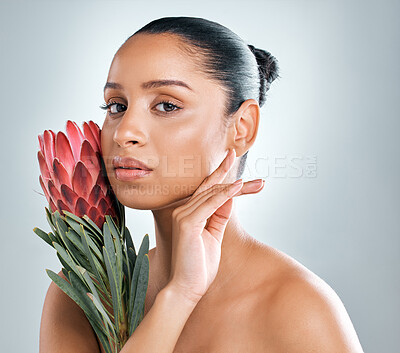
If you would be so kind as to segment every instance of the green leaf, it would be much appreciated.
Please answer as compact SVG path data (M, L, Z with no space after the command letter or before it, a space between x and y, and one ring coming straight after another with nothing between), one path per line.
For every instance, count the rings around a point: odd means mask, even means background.
M45 270L48 275L56 285L68 295L76 304L80 306L81 309L85 311L88 309L85 303L68 281L65 280L60 276L54 272L48 269ZM68 276L65 277L68 278Z
M113 220L112 219L109 215L105 216L108 227L112 236L112 238L116 251L115 261L116 265L116 277L118 294L122 292L122 280L123 272L122 265L123 257L122 250L122 246L121 244L122 240Z
M76 216L77 219L76 219L73 218L69 215L72 214L68 212L68 214L64 212L65 214L64 220L78 235L80 230L80 225L84 223L77 221L78 218L79 220L80 218ZM83 222L85 223L84 220Z
M106 271L103 266L105 266L105 262L102 254L102 259L103 259L101 263L99 261L97 258L98 257L93 256L92 258L95 264L97 270L100 274L102 279L103 279L104 283L108 283L108 277Z
M103 321L106 322L111 329L114 335L114 337L117 337L117 335L114 329L114 326L104 309L103 305L100 300L95 297L92 293L87 293L87 294L91 300L92 300L98 311L99 311L103 318ZM111 334L108 338L112 338Z
M117 219L118 223L117 227L119 230L124 240L124 236L125 220L125 209L124 205L121 204L114 194L114 199L117 206Z
M82 243L83 232L82 234L81 226L82 226L86 233L91 236L88 237L89 247L92 248L96 255L99 259L101 261L103 261L101 252L98 247L94 242L91 237L92 235L93 237L92 229L88 227L85 227L85 225L86 221L82 221L85 223L79 223L73 219L68 216L64 218L68 224L71 228L73 228L68 231L71 232L75 234L80 240ZM97 243L98 239L96 239Z
M102 262L104 262L102 254L100 249L101 249L103 243L103 239L101 245L97 245L93 240L91 236L93 234L89 231L85 232L88 236L88 242L89 246L94 252L98 259Z
M63 233L66 233L68 231L68 227L64 220L63 220L59 211L57 210L56 210L53 215L55 222L53 223L59 223L59 228L62 229Z
M90 252L88 237L83 227L83 225L80 226L80 230L83 234L82 239L82 243L84 248L84 252L85 252L89 260L92 271L96 278L98 282L99 282L103 292L106 293L108 292L105 284L103 281L102 275L100 273L98 265L96 263L91 251ZM99 263L100 267L102 266ZM103 270L101 267L101 271Z
M103 258L104 256L109 281L112 297L114 316L114 320L117 332L119 332L119 306L121 302L120 299L116 282L116 278L115 267L116 266L111 263L110 256L106 247L103 247ZM108 226L105 227L108 228Z
M144 256L148 253L149 243L149 238L147 233L143 239L137 255L133 272L132 280L130 286L130 293L128 307L128 317L132 318L136 293L139 276L141 265L144 260ZM130 332L133 332L133 322L131 318L129 324L129 328ZM129 248L128 250L133 250Z
M87 270L84 268L78 265L77 264L77 268L84 279L91 292L96 298L100 302L99 294L98 293L92 280L89 275Z
M112 240L112 236L107 222L104 222L103 226L103 230L104 244L107 251L109 263L113 274L114 283L115 287L115 292L117 302L120 303L121 301L120 293L121 293L119 277L120 275L117 268L117 261L115 251L114 241ZM109 273L108 275L109 279L110 277ZM110 287L111 285L111 279L110 281ZM105 261L106 265L108 263Z
M68 278L68 270L64 268L62 268L62 271L65 277Z
M37 227L36 226L33 230L36 234L52 247L53 247L52 240L49 236L49 235L39 228Z
M76 267L76 265L74 261L71 257L69 253L62 247L58 244L54 242L53 243L54 247L69 267L77 276L81 276L79 272Z
M125 228L125 232L127 248L129 248L129 247L133 249L133 250L136 255L136 249L135 249L129 229L126 226Z
M47 207L45 207L46 215L47 220L49 224L52 229L53 233L56 233L57 231L55 224L54 225L52 215L51 213Z
M83 217L95 231L96 233L97 231L97 234L101 235L102 233L100 229L93 220L92 220L86 215L83 216Z
M133 310L131 320L131 330L129 334L131 335L143 319L146 293L147 293L149 273L149 261L148 254L145 254L143 260L141 263L139 277L136 292Z
M85 228L90 229L99 241L102 241L102 233L100 229L96 226L94 228L93 224L94 222L89 219L90 218L83 216L85 217L81 218L77 216L72 213L67 211L63 211L65 215L76 222L80 224L83 224Z
M85 304L88 309L85 313L87 317L92 319L104 333L105 329L102 323L102 319L96 308L93 303L90 299L86 294L88 291L87 287L84 285L84 281L78 276L73 272L68 272L71 285L75 288L80 298Z
M60 217L58 211L56 211L54 215L55 215L56 220L56 224L59 231L59 235L66 249L68 250L71 257L74 261L75 262L82 265L82 266L86 268L90 268L90 264L88 260L83 256L83 252L72 243L69 239L66 233L68 233L69 229L68 228L64 222ZM82 248L81 245L80 243L80 247Z
M80 250L82 254L86 254L85 253L82 243L81 238L73 229L69 229L66 233L67 238L68 238L75 247Z
M129 287L130 287L133 271L135 265L136 257L136 251L130 234L129 230L126 226L124 231L126 244L126 253L125 255L128 267L128 269Z
M56 253L56 254L64 268L68 271L73 271L71 267L65 262L61 255L57 252ZM65 276L68 278L68 277L66 274Z
M49 269L45 269L48 275L58 287L62 290L84 311L86 315L92 318L94 322L98 325L101 330L102 328L100 323L101 319L95 308L96 315L93 313L93 309L91 309L89 303L91 303L95 309L93 304L90 300L85 294L83 295L79 292L80 286L76 287L78 277L72 272L68 273L74 275L70 277L71 284L58 275Z
M134 269L137 257L137 256L134 250L130 247L129 247L127 251L128 257L130 264L130 268L132 273Z
M52 241L58 242L57 239L52 232L48 232L50 233L47 233L52 242L54 242ZM52 243L51 245L53 246Z
M122 325L126 324L125 322L126 316L123 310L123 306L126 306L127 300L126 302L125 297L123 294L123 266L124 256L122 247L123 245L122 243L123 241L118 229L115 224L111 216L107 215L105 217L108 226L110 230L115 247L116 251L116 268L117 288L119 300L120 304L118 308L119 310L119 318Z
M107 338L109 334L109 330L107 328L103 328L103 331L104 329L106 333L98 328L95 322L90 318L88 318L89 321L104 349L106 353L114 353L118 352L118 350L114 348L115 349L112 349L109 342Z
M124 257L123 266L123 272L122 291L122 296L126 307L128 305L129 301L129 296L130 282L130 280L131 282L129 265L128 261L130 260L126 260Z

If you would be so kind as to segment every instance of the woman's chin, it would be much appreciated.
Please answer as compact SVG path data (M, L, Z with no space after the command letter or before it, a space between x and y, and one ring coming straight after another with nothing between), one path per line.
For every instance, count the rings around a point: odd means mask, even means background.
M168 195L131 195L120 195L116 195L120 203L126 207L134 209L143 210L161 210L171 208L175 208L184 204L188 201L191 195L187 196L178 196L174 198Z

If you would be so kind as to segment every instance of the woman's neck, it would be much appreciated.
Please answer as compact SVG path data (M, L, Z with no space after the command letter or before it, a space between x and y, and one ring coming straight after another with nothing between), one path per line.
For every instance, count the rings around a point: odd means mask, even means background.
M235 211L235 203L231 217L226 227L222 243L220 265L215 279L211 284L205 296L209 297L216 294L228 286L232 279L240 273L250 255L255 240L245 232L239 221ZM153 269L152 274L157 293L168 284L171 268L172 236L172 213L173 209L165 209L161 210L153 210L155 229L156 246L151 258Z

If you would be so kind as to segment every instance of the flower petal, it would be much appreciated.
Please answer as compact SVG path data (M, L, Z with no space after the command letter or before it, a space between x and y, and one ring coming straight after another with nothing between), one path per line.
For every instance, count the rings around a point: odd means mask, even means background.
M107 203L104 199L101 199L97 207L97 208L102 215L105 215L107 210L109 207Z
M61 211L65 210L69 212L73 213L69 207L60 199L58 199L57 202L57 208L63 216L65 214Z
M56 205L57 203L57 201L61 199L61 197L60 193L55 186L52 180L49 180L48 183L48 187L49 193L51 197L51 198Z
M46 198L48 203L50 203L51 198L50 197L49 192L47 188L47 186L45 186L45 184L42 178L42 176L39 176L39 182L41 186Z
M105 214L110 215L110 216L115 218L117 217L116 214L115 208L109 207L111 208L108 208Z
M43 178L43 179L47 180L51 178L51 176L46 163L43 155L41 151L38 151L37 155L39 163L40 171Z
M101 215L100 215L94 220L93 220L100 229L103 229L103 226L105 221L105 217Z
M88 203L92 206L97 207L100 200L101 199L105 198L100 186L97 183L93 188L90 194L88 199Z
M39 136L38 134L39 146L42 153L43 155L44 153L44 141L43 134L40 134Z
M57 208L55 204L54 204L52 200L51 199L49 204L50 210L50 212L53 213L57 210Z
M96 207L90 207L88 214L88 216L91 220L95 222L98 218L102 216L99 211Z
M106 195L109 188L109 184L108 179L105 179L101 171L97 177L96 184L100 186L102 191L104 195Z
M90 205L81 197L79 197L76 203L75 210L74 214L79 217L83 217L83 215L88 214L90 207Z
M75 167L72 178L72 187L75 192L79 197L87 198L91 191L94 185L93 180L88 170L82 162L79 160Z
M60 163L59 159L55 158L53 162L53 169L52 167L54 174L54 184L59 190L61 189L61 185L65 184L71 188L72 187L71 182L71 178L62 163Z
M90 143L94 151L99 151L99 146L97 141L92 131L92 130L87 122L84 122L83 125L83 129L85 137Z
M61 190L61 198L66 205L71 209L74 209L78 198L78 195L70 188L66 185L64 183L61 187L60 192Z
M49 204L50 212L53 213L57 208L54 203L50 196L46 186L45 185L41 176L39 176L39 181L43 191L46 197L47 201Z
M96 140L98 147L98 149L101 153L101 132L100 128L95 122L91 121L89 121L88 124Z
M54 157L55 148L54 143L55 143L54 138L54 133L48 130L45 130L43 136L44 134L43 140L44 138L44 157L49 170L51 170Z
M56 136L55 147L55 157L56 157L61 161L69 175L72 175L73 169L75 165L76 162L69 142L67 136L61 131L59 131Z
M84 136L76 123L71 121L72 120L68 120L66 124L66 130L70 144L75 160L75 161L79 161L80 150L83 139L84 141Z
M84 140L81 147L80 159L83 163L90 173L92 177L92 180L96 180L101 168L99 159L98 154L96 154L88 140Z

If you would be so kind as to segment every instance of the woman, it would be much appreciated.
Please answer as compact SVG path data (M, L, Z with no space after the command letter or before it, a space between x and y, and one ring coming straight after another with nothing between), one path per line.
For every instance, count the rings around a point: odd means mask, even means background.
M264 181L260 179L244 182L240 180L248 150L254 143L259 126L260 112L270 85L278 75L277 61L271 54L247 44L229 29L205 19L189 17L168 17L153 21L128 38L114 56L104 91L106 115L101 134L101 144L108 177L118 200L127 207L151 210L154 216L156 247L149 251L150 271L144 318L120 352L225 352L319 352L330 353L363 352L355 331L342 303L334 291L321 279L289 256L256 240L242 228L234 209L233 198L245 194L255 194L263 189ZM46 296L41 325L41 352L104 352L81 309L52 283Z

